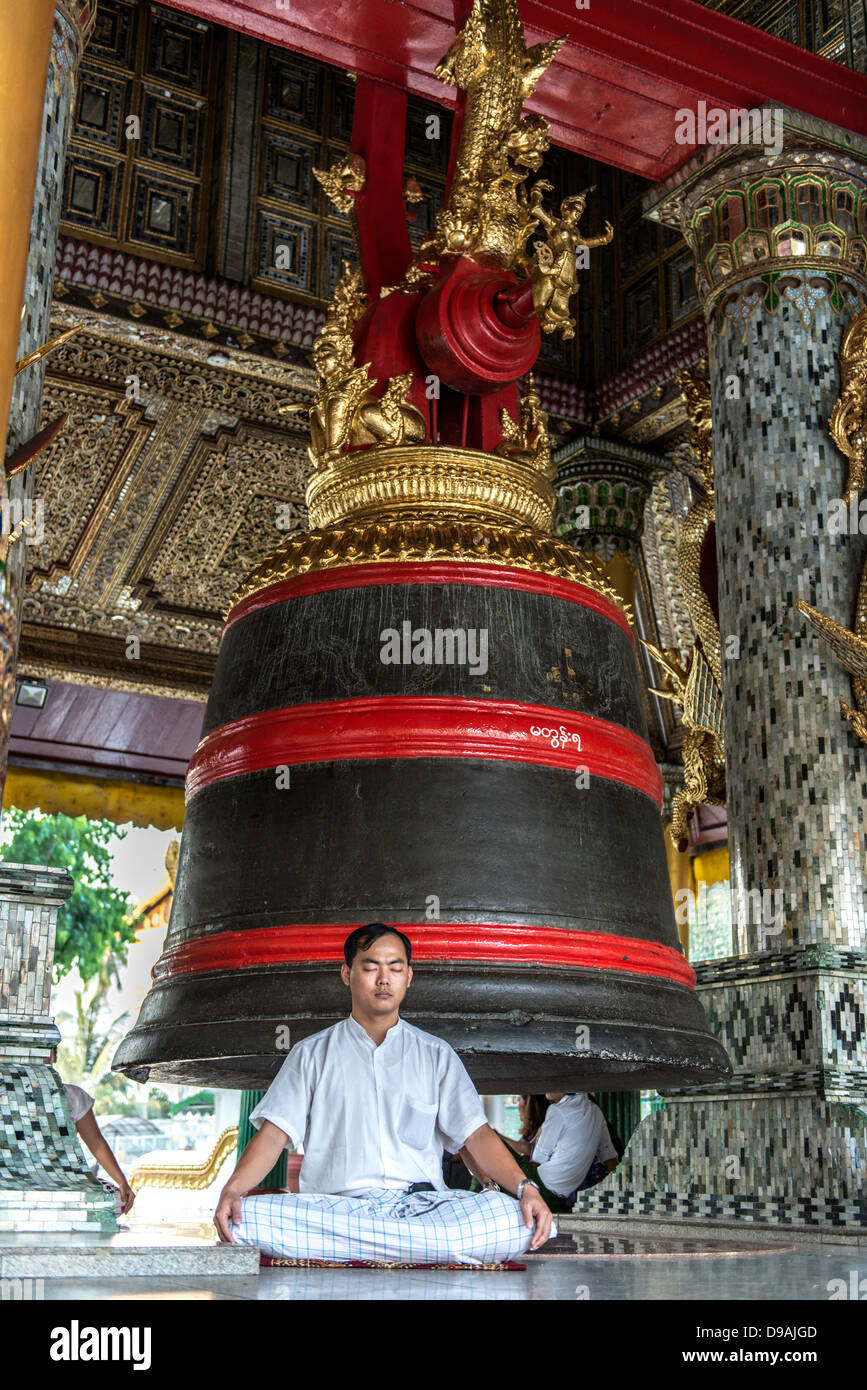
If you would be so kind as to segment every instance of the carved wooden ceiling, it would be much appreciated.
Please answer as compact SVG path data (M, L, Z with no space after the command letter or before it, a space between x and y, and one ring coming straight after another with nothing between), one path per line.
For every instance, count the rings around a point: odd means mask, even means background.
M310 398L313 372L178 339L170 332L105 318L94 312L59 307L52 325L59 331L79 323L82 329L52 360L44 391L45 415L70 412L64 432L39 461L34 492L45 504L44 539L30 546L20 663L27 674L56 674L155 693L207 691L225 611L244 572L279 544L282 530L304 525L307 463L304 429L280 408Z

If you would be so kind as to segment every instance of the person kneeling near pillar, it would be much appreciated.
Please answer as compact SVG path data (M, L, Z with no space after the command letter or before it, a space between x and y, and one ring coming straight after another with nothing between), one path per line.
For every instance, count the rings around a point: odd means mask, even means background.
M539 1192L486 1121L481 1101L461 1060L446 1042L399 1019L399 1009L413 978L410 940L396 929L377 922L354 930L345 941L341 977L351 993L352 1009L348 1018L295 1044L249 1121L257 1130L222 1193L213 1218L221 1241L257 1246L268 1256L296 1259L476 1265L502 1262L543 1245L553 1233L551 1213ZM442 1152L463 1150L504 1189L475 1194L446 1188L442 1174ZM273 1167L285 1146L304 1147L298 1194L248 1195Z

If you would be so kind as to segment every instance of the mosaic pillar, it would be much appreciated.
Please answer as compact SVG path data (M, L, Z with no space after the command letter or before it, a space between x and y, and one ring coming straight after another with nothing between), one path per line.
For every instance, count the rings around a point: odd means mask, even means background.
M733 1060L735 1075L725 1086L670 1092L668 1108L644 1121L620 1170L580 1205L584 1213L736 1219L776 1226L863 1228L867 1223L867 952L864 873L867 758L838 709L851 684L794 607L799 596L851 627L866 538L832 533L825 520L844 487L848 466L828 435L827 420L839 390L838 358L843 333L867 292L867 143L846 133L785 111L783 145L778 155L746 144L701 152L646 201L645 212L681 230L695 254L710 346L721 633L739 639L723 662L732 894L738 955L697 965L698 988L710 1022Z
M55 13L46 87L23 300L25 308L18 344L18 361L46 343L50 337L50 320L62 197L64 165L74 105L76 71L95 18L94 0L60 0ZM34 474L38 472L38 462L12 479L9 485L11 522L30 517L29 529L10 549L5 564L0 564L0 790L0 805L5 774L20 620L21 596L26 568L28 538L39 543L49 502L35 494ZM9 416L7 453L11 453L39 431L45 362L41 360L24 369L14 378ZM13 529L10 519L4 516L4 529Z
M72 1122L59 1076L47 1063L60 1034L48 1012L57 912L74 885L66 872L46 867L0 863L0 1224L0 1230L116 1230L113 1200L91 1175ZM56 8L47 78L24 294L25 311L18 344L19 359L48 342L65 155L73 108L75 75L96 8L90 0L62 0ZM0 574L0 796L5 773L23 582L26 566L26 541L14 543ZM44 364L41 360L15 377L9 419L8 451L12 452L39 430ZM36 540L42 521L31 468L10 482L11 518L30 515Z
M59 1077L48 1061L51 1050L61 1039L48 1007L58 910L74 888L67 871L40 866L1 863L0 868L0 1231L116 1231L113 1198L89 1172Z

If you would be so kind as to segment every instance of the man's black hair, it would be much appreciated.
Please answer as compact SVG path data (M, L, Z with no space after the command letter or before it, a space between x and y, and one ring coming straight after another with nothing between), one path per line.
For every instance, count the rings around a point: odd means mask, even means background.
M359 950L365 950L386 934L394 934L400 939L404 946L408 965L411 958L411 943L408 937L394 927L383 923L370 923L357 928L347 937L344 943L344 958L347 966L351 968L353 960Z

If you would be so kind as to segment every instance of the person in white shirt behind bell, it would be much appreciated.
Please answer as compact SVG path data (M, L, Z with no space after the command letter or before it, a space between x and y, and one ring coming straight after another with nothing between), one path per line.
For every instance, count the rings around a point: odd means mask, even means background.
M488 1124L478 1093L458 1056L446 1042L401 1020L398 1011L412 980L411 941L394 927L376 922L354 930L345 941L341 977L351 993L351 1012L348 1018L295 1044L250 1119L256 1131L219 1199L214 1220L221 1241L258 1246L268 1256L296 1259L474 1265L503 1262L543 1245L557 1229L534 1181L525 1177L511 1153ZM492 1179L482 1194L446 1188L442 1174L442 1150L465 1151ZM248 1195L273 1168L283 1149L304 1144L298 1194Z
M531 1160L545 1188L565 1199L570 1204L595 1165L599 1165L599 1177L603 1176L602 1168L612 1172L618 1161L617 1151L611 1140L606 1119L600 1107L585 1094L545 1093L551 1103L533 1147Z

